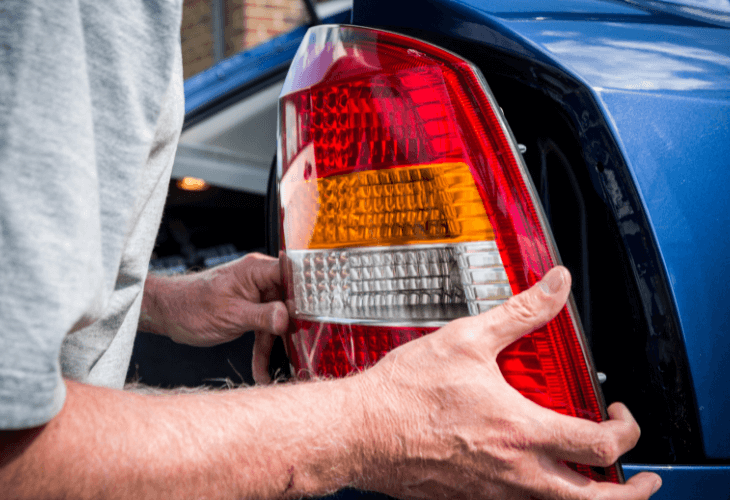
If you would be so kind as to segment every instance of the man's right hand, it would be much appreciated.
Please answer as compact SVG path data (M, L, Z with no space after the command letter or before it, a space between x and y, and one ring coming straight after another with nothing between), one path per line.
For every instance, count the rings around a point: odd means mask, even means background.
M640 473L623 485L593 482L569 469L562 461L608 467L637 443L640 433L639 427L626 407L617 402L609 408L610 420L599 423L562 415L541 407L522 396L504 380L496 361L498 353L511 343L543 325L557 314L565 304L570 290L570 274L561 266L548 273L540 283L501 306L479 316L460 319L421 339L401 346L359 377L366 422L364 488L377 490L402 498L457 498L632 499L646 499L660 487L661 481L656 474Z

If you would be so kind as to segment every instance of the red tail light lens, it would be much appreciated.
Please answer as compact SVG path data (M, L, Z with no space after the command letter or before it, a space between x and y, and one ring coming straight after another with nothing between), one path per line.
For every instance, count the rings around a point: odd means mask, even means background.
M295 58L281 94L278 148L283 251L290 309L296 326L287 348L297 374L340 375L373 364L395 346L428 333L456 317L484 312L534 284L558 261L516 145L479 71L460 57L423 42L391 33L353 27L323 26L310 29ZM561 413L599 421L606 416L575 314L569 305L547 325L505 349L497 359L505 379L532 401ZM619 482L618 466L603 470L579 465L573 467L591 478Z

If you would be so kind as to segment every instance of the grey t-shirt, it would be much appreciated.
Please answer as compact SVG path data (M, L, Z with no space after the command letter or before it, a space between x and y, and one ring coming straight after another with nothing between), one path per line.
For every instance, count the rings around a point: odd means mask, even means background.
M184 113L179 38L181 0L4 0L0 5L0 274L0 429L26 428L47 422L61 409L65 396L64 377L112 387L122 387L129 362L149 259L159 223Z

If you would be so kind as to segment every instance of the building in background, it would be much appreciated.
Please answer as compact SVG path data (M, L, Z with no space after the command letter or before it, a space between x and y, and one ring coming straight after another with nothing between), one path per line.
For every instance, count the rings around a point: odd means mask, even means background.
M308 22L309 16L303 0L184 0L181 36L184 71L184 77L188 78L212 66L215 62L265 42L302 24Z

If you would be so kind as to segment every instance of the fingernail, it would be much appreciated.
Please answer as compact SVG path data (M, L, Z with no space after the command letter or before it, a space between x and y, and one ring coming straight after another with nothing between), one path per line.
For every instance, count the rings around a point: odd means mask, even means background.
M554 268L546 275L542 279L539 284L540 288L547 294L554 294L558 292L562 287L564 282L564 278L562 269L558 268Z
M662 484L661 478L660 480L659 478L655 483L652 489L651 495L653 495L658 491Z

